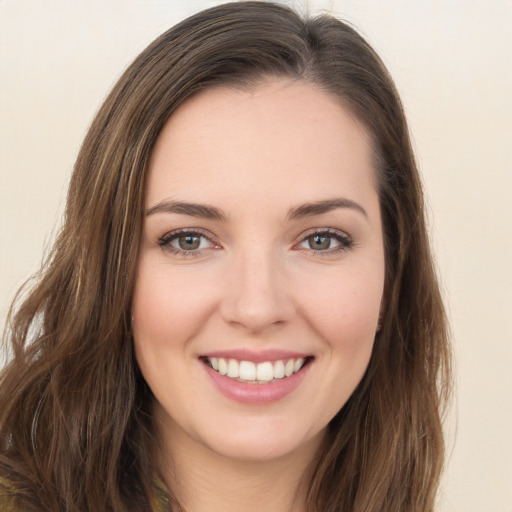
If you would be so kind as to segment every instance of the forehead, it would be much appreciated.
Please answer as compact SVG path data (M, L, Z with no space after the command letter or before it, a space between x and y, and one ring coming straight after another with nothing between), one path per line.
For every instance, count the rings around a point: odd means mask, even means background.
M333 186L341 193L349 193L360 196L375 190L370 138L364 127L337 99L311 84L287 80L273 80L256 86L250 91L224 87L211 88L194 96L182 104L164 126L153 151L149 169L147 205L151 205L169 196L178 195L182 198L208 202L232 200L234 196L246 199L260 193L270 201L288 195L292 201L315 201L318 195L333 196ZM180 196L194 194L192 198Z

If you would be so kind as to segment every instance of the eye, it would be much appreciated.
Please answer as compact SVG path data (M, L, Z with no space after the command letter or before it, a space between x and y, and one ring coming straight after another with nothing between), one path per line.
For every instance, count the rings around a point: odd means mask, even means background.
M211 248L219 248L210 238L200 231L183 229L168 233L159 239L158 244L164 250L176 255L189 256L201 254L203 250Z
M195 250L199 249L204 239L204 237L199 236L190 234L188 235L184 235L174 239L170 244L174 246L177 245L179 249L184 250Z
M349 249L352 245L352 240L349 235L340 231L328 229L326 230L316 230L313 232L306 235L298 245L299 248L320 252L332 253L337 251Z

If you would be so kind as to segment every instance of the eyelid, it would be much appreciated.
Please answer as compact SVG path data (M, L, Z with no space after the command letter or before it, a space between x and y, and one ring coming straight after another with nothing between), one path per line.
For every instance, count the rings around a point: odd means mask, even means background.
M181 228L179 229L171 230L159 238L157 242L163 251L165 251L175 255L187 257L193 257L202 255L205 250L216 248L214 249L220 248L220 244L215 239L216 237L210 232L202 228ZM209 241L211 245L209 247L195 250L185 250L177 248L171 245L170 243L181 236L186 236L188 235L197 236Z
M168 231L156 241L162 250L178 256L189 257L194 257L202 255L207 250L221 248L220 244L216 241L216 237L210 232L202 228L182 228ZM331 255L340 251L345 251L351 248L354 244L352 237L342 230L331 228L313 228L301 234L293 245L293 249L306 252L320 256L326 256ZM209 247L191 250L180 249L171 245L171 242L182 236L187 235L197 236L206 240L210 243ZM322 236L328 236L337 241L339 243L334 247L323 250L311 248L300 247L308 238L315 235Z
M319 256L325 255L325 256L352 248L354 244L353 238L344 231L332 228L313 228L301 234L294 246L297 250L303 250ZM338 246L324 250L316 250L312 248L303 248L299 245L303 243L310 237L315 235L324 236L330 236L339 242Z

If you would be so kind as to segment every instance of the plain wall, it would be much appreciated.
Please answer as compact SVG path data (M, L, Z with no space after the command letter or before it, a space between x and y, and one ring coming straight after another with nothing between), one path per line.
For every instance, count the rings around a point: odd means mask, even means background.
M428 197L432 235L452 325L456 360L457 395L448 428L452 451L437 512L512 512L512 215L511 201L512 185L512 0L343 0L327 2L310 0L310 11L328 10L354 23L376 48L391 71L404 101ZM37 268L58 227L65 200L66 187L78 148L96 109L120 73L152 39L186 15L221 2L198 0L0 0L0 319L4 320L9 303L20 284Z

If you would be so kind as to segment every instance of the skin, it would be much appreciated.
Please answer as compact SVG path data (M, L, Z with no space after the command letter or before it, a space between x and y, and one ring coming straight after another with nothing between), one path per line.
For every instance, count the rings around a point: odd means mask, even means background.
M327 425L352 394L367 368L378 324L384 284L384 255L380 212L369 137L363 126L334 98L309 83L270 79L249 91L223 87L205 90L183 103L166 124L157 141L149 167L145 225L133 305L133 329L137 362L156 399L156 418L165 456L162 465L169 475L167 483L188 511L215 510L302 510L304 500L299 483L317 451ZM213 351L234 349L261 350L286 350L308 354L313 358L297 388L277 402L265 404L242 404L225 396L213 384L200 357ZM225 218L206 218L169 209L171 201L207 205L223 212ZM196 231L197 249L179 254L179 239L168 236L180 228ZM345 201L305 216L289 214L300 205L341 199ZM310 246L314 230L322 232L328 249Z

